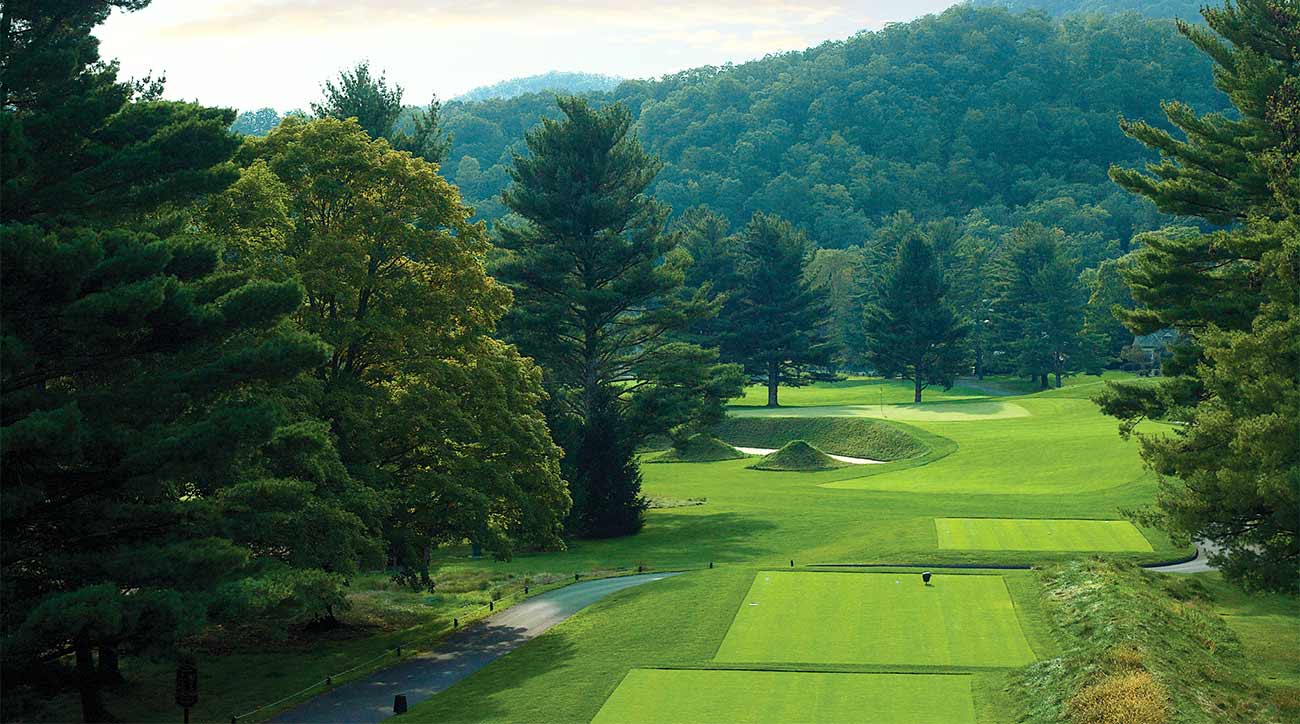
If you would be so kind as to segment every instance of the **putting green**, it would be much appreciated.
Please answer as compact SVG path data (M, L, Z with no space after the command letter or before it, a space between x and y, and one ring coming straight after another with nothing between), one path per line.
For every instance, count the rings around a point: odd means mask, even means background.
M753 671L635 669L630 671L594 718L592 724L712 724L719 722L754 724L789 722L871 722L875 724L916 724L920 722L967 724L976 721L969 675L857 674Z
M914 404L858 405L838 405L815 407L790 407L770 408L734 407L729 409L729 414L738 417L863 417L907 421L953 422L1030 417L1033 413L1017 403L995 400L972 400L968 401L951 401Z
M1128 521L1104 520L1004 519L986 518L936 518L935 523L939 548L961 550L1094 551L1107 552L1130 551L1152 552L1153 548L1147 539Z
M1025 638L1002 576L940 574L926 587L919 574L762 571L757 574L714 659L719 662L775 662L817 664L867 664L1013 667L1032 662L1036 658Z

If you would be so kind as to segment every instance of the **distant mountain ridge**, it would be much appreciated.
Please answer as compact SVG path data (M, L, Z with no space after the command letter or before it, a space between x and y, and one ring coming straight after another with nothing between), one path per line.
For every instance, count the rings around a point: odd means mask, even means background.
M614 76L592 73L551 71L543 74L511 79L490 85L478 87L451 99L453 101L471 102L493 99L508 99L523 95L548 91L566 93L602 92L612 90L625 80Z
M1044 11L1054 16L1085 13L1116 14L1131 12L1154 18L1176 18L1192 21L1200 20L1200 8L1205 4L1205 0L969 0L972 6L981 7L1005 8L1014 12L1019 12L1035 9Z

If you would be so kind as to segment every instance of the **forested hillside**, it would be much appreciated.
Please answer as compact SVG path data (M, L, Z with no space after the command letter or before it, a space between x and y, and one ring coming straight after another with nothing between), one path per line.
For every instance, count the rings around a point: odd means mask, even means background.
M978 7L997 7L1020 11L1032 9L1040 9L1057 16L1081 13L1095 13L1114 14L1132 12L1155 18L1167 18L1174 17L1191 21L1200 21L1199 9L1206 3L1201 0L971 0L971 4Z
M595 91L610 91L623 80L613 76L591 73L551 71L543 74L505 80L494 84L478 87L456 97L452 100L465 101L477 101L500 98L506 99L525 94L551 92L579 93Z
M1222 109L1226 102L1210 85L1209 61L1179 37L1168 20L1109 19L1093 16L1051 20L1041 15L965 7L810 49L735 66L698 68L654 81L628 81L598 99L622 101L635 114L640 137L666 164L652 191L677 212L706 203L738 227L758 210L778 213L802 227L819 247L842 247L860 243L887 216L904 209L922 220L965 215L977 207L992 221L1008 225L1031 219L1125 243L1133 232L1158 225L1151 206L1120 191L1105 177L1109 164L1141 162L1149 153L1122 133L1115 122L1119 115L1161 122L1158 102L1179 96L1199 110ZM497 218L512 153L522 149L523 131L556 112L552 96L544 94L478 103L450 103L445 108L445 123L455 140L444 170L483 218Z

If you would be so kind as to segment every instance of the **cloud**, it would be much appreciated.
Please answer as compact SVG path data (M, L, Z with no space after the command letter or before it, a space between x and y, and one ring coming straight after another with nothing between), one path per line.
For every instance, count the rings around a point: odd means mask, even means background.
M320 81L360 58L368 58L417 99L435 91L446 97L479 85L552 70L580 70L632 77L652 77L696 66L741 62L773 52L796 50L943 8L953 0L572 0L158 0L134 14L116 12L98 32L104 56L120 58L125 74L140 76L150 71L166 72L170 96L246 108L267 105L283 109L304 105L318 94Z
M660 0L649 7L641 0L571 0L567 2L531 2L524 0L499 0L491 2L396 0L364 3L353 0L263 0L251 3L223 1L191 4L191 8L201 11L189 18L155 28L161 37L170 40L194 40L235 35L281 36L286 33L331 35L363 32L370 35L392 31L406 33L418 29L439 32L491 29L496 32L562 32L570 30L638 30L650 33L705 27L742 34L749 28L821 25L850 15L843 6L778 0Z

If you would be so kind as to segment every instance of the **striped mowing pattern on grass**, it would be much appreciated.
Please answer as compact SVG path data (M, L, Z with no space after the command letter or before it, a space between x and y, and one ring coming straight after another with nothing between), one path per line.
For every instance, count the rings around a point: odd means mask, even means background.
M935 523L939 549L974 550L1089 551L1108 552L1132 551L1149 552L1153 550L1149 542L1129 521L1103 520L1010 519L982 518L936 518Z
M860 674L717 670L678 670L632 669L596 715L592 724L779 724L789 722L900 724L973 724L975 718L970 679L967 675Z
M778 662L808 664L880 664L930 666L1015 667L1036 659L1023 633L1011 598L1002 576L971 574L938 574L927 587L919 574L761 571L757 575L714 659L734 663Z

